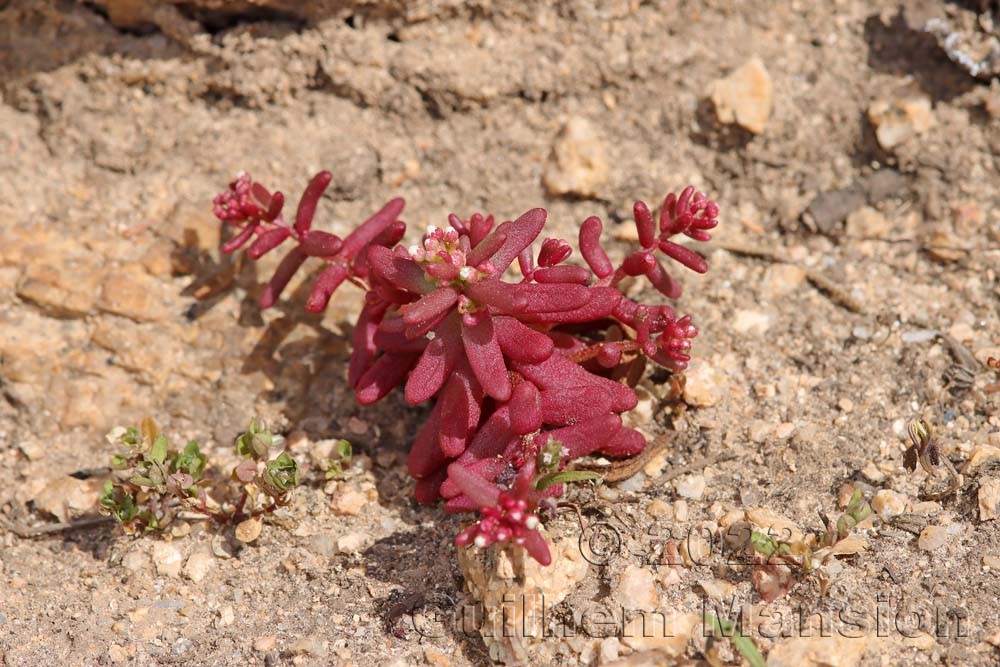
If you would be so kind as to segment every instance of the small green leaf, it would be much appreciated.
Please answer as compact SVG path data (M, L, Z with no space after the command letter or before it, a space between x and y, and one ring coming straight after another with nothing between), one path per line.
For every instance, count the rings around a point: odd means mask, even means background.
M149 458L157 463L162 464L165 462L167 456L168 442L165 436L161 434L158 434L153 442L152 449L151 447Z
M351 461L353 454L353 449L351 443L344 439L340 439L335 444L335 452L339 460L348 463Z
M755 552L760 553L766 557L773 555L778 549L778 545L773 538L763 533L752 530L750 540L751 545Z
M264 460L268 457L269 450L275 443L275 438L255 416L250 422L247 431L239 435L236 440L237 453L242 457L259 461Z
M537 480L535 483L536 490L543 490L557 483L570 483L602 479L602 476L598 473L590 471L576 470L566 470L545 475Z
M719 619L714 615L708 613L705 618L712 626L713 632L717 637L729 639L735 648L743 657L751 667L767 667L767 662L752 639L736 632L735 624L727 620Z
M195 480L199 479L205 469L207 461L207 457L201 453L198 443L192 440L187 443L183 451L177 455L174 464L174 469L187 473Z
M121 470L129 468L129 457L121 454L116 454L111 457L110 467L115 470Z
M263 487L271 496L283 496L299 484L299 470L296 462L287 452L283 452L277 457L268 463L262 475Z

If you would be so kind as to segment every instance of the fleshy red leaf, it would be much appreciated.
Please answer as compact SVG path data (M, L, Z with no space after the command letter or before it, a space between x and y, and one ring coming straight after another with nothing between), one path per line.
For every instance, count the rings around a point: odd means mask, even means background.
M399 354L385 353L378 358L359 380L356 389L356 399L359 404L364 405L371 404L381 399L403 380L420 353Z
M467 467L460 463L452 463L448 468L448 479L455 483L458 489L480 507L486 508L496 506L499 500L499 489L492 481L484 479Z
M668 241L660 241L659 246L662 252L685 266L698 273L705 273L708 269L707 261L700 255L694 251L684 246Z
M305 307L307 311L316 313L321 312L325 309L332 295L348 276L348 270L343 264L337 263L331 265L321 273L313 287L307 300Z
M549 357L553 350L553 340L545 334L535 330L523 324L513 317L499 316L493 318L498 341L504 354L511 359L529 363L537 363L543 361Z
M376 213L363 223L344 239L341 254L347 258L352 258L394 223L405 206L405 201L401 198L394 198L387 203Z
M328 171L321 171L315 175L305 189L298 205L294 227L297 233L301 235L309 230L319 201L323 193L329 185L332 179L332 174Z
M452 372L463 350L462 342L459 335L459 317L454 313L447 321L437 328L435 338L428 343L418 362L408 377L405 389L405 400L411 404L418 404L433 397L441 388ZM465 428L465 419L461 423Z
M511 393L511 385L504 360L493 325L493 318L485 313L473 327L463 323L462 336L468 361L479 383L487 394L499 401L507 401Z
M514 221L501 224L493 233L497 235L504 234L506 238L502 246L489 258L499 274L505 271L523 249L531 244L537 237L545 224L547 213L543 208L535 208L526 212Z
M557 266L537 269L533 272L532 277L537 283L568 283L585 284L591 279L591 272L582 267L567 265Z
M612 274L614 270L611 262L600 243L600 238L603 227L602 221L595 215L582 222L579 233L579 244L580 250L586 262L599 278L604 278Z
M283 258L261 296L259 300L259 306L263 309L271 307L276 301L295 273L306 259L306 256L297 245Z
M290 233L288 229L283 227L276 227L261 233L248 249L247 256L254 260L258 259L262 256L282 243L289 237Z
M514 432L519 435L529 434L541 428L542 424L543 406L541 394L535 385L527 381L522 381L513 391L509 404L511 412L511 426Z

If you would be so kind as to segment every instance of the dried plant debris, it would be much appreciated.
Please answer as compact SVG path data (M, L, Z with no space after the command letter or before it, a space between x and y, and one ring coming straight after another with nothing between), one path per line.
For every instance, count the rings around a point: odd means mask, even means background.
M955 3L927 2L922 1L907 4L905 15L908 23L914 29L932 35L947 56L974 77L987 80L1000 75L1000 13L992 2L983 2L975 9Z

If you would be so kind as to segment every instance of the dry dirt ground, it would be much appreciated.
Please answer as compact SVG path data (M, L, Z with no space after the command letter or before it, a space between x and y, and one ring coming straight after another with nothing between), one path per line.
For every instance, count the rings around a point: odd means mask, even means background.
M896 2L553 0L542 2L155 2L0 0L0 527L0 660L9 665L174 664L482 665L509 655L474 629L438 622L473 602L451 541L461 519L412 502L404 452L424 413L394 395L372 410L355 405L344 383L348 333L358 294L345 288L324 317L303 316L301 292L264 314L253 303L275 261L246 267L220 257L210 198L242 169L289 193L323 167L336 174L319 216L326 228L342 234L393 195L405 196L411 231L480 209L508 218L539 205L566 234L591 213L605 218L611 234L627 240L631 204L692 183L717 198L723 212L708 276L686 276L680 308L699 324L686 412L662 406L662 377L652 375L636 422L671 444L638 475L618 485L577 489L569 496L583 512L560 514L548 527L570 563L584 527L612 526L603 551L564 580L556 615L648 606L687 620L712 606L734 621L742 604L772 616L749 630L773 665L996 665L1000 659L1000 519L996 519L1000 418L986 358L1000 355L1000 210L997 197L1000 91L956 65ZM345 436L361 454L345 480L327 485L310 471L290 510L249 546L203 524L163 537L125 537L108 524L24 538L11 529L88 516L110 448L102 434L152 414L176 438L196 438L217 461L230 461L233 438L255 414L292 433L291 452L307 466L320 440ZM835 561L826 593L807 575L784 598L763 605L746 570L715 553L720 529L750 508L760 522L819 533L821 512L837 518L850 487L861 489L881 513L856 530L864 548ZM731 644L706 640L700 625L680 632L679 644L646 645L591 617L570 637L523 642L533 664L738 664ZM755 132L722 123L710 86L757 56L773 84L766 125ZM921 415L937 427L942 455L964 474L956 494L925 500L946 481L903 469L906 422ZM543 182L565 124L588 128L578 149L605 162L587 167L583 194L555 195ZM663 535L711 538L708 556L665 567ZM995 8L988 2L921 7L988 23ZM796 614L833 624L826 638Z

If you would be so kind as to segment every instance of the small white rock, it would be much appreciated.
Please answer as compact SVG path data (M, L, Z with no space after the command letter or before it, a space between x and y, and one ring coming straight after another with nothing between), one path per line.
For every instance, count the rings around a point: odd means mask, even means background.
M195 583L199 583L214 569L216 562L215 556L210 551L199 549L194 552L188 559L184 569L185 576Z
M898 516L906 511L907 503L908 499L903 495L888 489L882 489L875 493L871 503L871 506L881 519L888 520L893 517Z
M768 330L771 324L771 317L766 313L747 309L737 310L732 321L732 327L737 333L762 335Z
M932 525L925 528L921 533L918 539L918 545L921 550L931 551L939 549L947 543L948 535L947 529L941 526Z
M761 134L764 130L770 116L773 100L773 86L769 75L762 61L758 57L754 57L725 77L712 82L709 92L719 121L725 124L736 123L752 133Z
M981 522L995 519L999 516L1000 508L1000 479L992 478L986 478L980 484L978 495L978 503Z
M651 611L656 609L659 601L653 574L649 570L633 565L628 565L622 574L615 595L621 605L628 610L638 610Z
M695 407L710 407L716 405L722 398L725 392L726 376L714 367L700 360L694 360L685 373L685 384L683 396L685 402L689 405Z
M370 542L370 535L360 532L352 532L343 535L338 538L336 543L338 552L342 554L350 554L357 553L364 549Z
M706 488L706 481L704 476L700 474L694 474L681 477L675 483L675 490L681 497L693 500L697 500L702 497Z
M153 560L157 573L163 576L179 577L183 563L183 557L179 549L172 544L167 542L157 542L153 544L152 555Z

